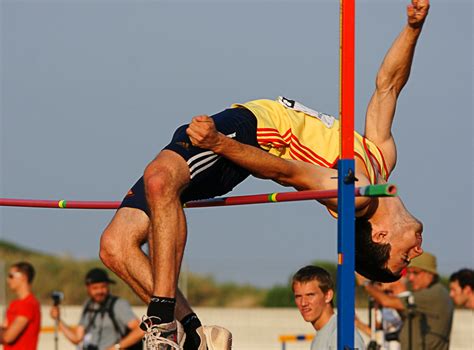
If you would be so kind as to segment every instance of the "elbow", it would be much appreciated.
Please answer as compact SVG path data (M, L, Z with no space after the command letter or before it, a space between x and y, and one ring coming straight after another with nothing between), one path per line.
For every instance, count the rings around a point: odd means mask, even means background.
M257 178L266 179L267 179L275 181L279 183L284 181L286 177L284 173L277 171L272 169L272 170L259 171L255 171L251 174Z
M392 308L397 310L400 311L404 311L405 309L405 308L404 304L400 301L395 303L394 304Z
M84 336L79 335L81 334L76 334L74 333L69 335L63 332L69 340L69 341L75 345L79 345L83 340Z
M272 174L272 175L271 179L280 184L284 186L290 186L297 187L301 185L297 180L297 179L291 172L285 171L275 170Z
M9 335L10 334L5 334L3 338L4 345L5 344L9 344L9 345L15 342L17 338L17 336Z
M381 305L387 308L391 308L399 311L403 311L404 310L404 306L402 302L397 298L398 299L390 299L385 302L386 303L381 303Z
M287 184L291 182L291 178L285 173L277 171L276 171L272 173L272 179L279 183L282 183Z
M70 339L71 343L73 343L75 345L79 345L82 341L84 339L80 338L72 338Z

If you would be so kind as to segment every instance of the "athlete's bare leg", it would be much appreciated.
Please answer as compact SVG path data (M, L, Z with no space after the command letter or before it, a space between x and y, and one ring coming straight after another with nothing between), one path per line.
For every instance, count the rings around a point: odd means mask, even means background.
M142 250L141 246L147 241L149 229L150 221L147 215L142 211L138 209L125 207L118 210L110 223L105 230L101 238L100 257L106 266L119 276L122 280L126 282L145 303L149 303L153 288L153 280L150 259ZM193 312L187 301L178 289L176 296L177 302L176 313L176 317L179 321L185 316Z
M110 223L105 230L101 238L100 256L105 265L114 272L131 287L144 302L148 304L152 295L153 287L153 280L151 264L151 258L144 253L141 248L142 244L148 241L149 246L154 244L150 228L150 220L144 212L138 209L125 207L118 210ZM200 321L179 289L176 289L176 298L175 318L183 324L186 335L186 340L184 344L184 349L195 349L206 345L206 338ZM220 332L227 335L228 331L225 330ZM150 249L151 255L154 250Z
M132 288L135 292L144 302L148 303L151 295L152 285L152 279L150 262L148 258L142 250L141 247L147 240L149 221L148 217L143 211L133 208L120 208L116 213L112 220L104 231L100 243L100 257L104 264L115 273Z
M146 197L151 214L150 250L153 279L153 296L147 312L151 316L158 316L164 323L172 321L174 310L174 300L176 296L176 290L186 239L186 224L180 196L181 192L188 184L190 180L189 168L186 162L180 155L168 150L164 150L145 168L144 179Z

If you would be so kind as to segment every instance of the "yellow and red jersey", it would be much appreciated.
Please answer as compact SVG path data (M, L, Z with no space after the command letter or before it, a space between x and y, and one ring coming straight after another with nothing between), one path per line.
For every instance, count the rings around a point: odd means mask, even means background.
M241 107L249 109L255 116L257 120L257 140L260 146L272 154L285 159L299 160L328 168L334 168L340 155L340 122L333 117L312 110L299 104L303 108L296 109L291 106L285 105L285 101L296 102L280 97L278 101L268 100L256 100L241 104L233 104L232 107ZM381 151L374 143L354 131L354 148L355 156L361 159L365 167L371 184L375 184L379 176L386 181L390 175Z

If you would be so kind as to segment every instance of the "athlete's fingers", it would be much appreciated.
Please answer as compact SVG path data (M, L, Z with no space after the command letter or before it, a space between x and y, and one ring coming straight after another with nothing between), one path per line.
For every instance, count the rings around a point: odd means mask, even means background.
M193 146L198 146L199 144L196 139L195 140L192 136L188 135L191 143Z
M191 124L186 130L186 132L188 136L193 144L193 145L197 145L202 138L201 133L195 130Z
M218 132L215 128L213 123L203 122L199 122L193 121L186 130L186 132L191 141L194 146L197 146L207 148L211 147L216 144Z
M194 117L193 116L192 121L199 122L207 122L212 121L212 118L208 117L210 116L204 115L199 115Z
M199 116L193 117L191 123L188 125L196 130L198 128L205 127L211 129L215 129L215 125L213 119L208 116L203 115Z
M188 126L187 130L187 134L194 137L194 138L198 138L201 137L207 133L206 128L206 126L201 123L197 122L193 122Z
M188 127L186 131L187 134L193 146L199 146L202 139L201 135L194 130L190 127Z
M430 4L429 0L413 0L411 4L407 6L407 10L408 22L411 26L418 27L423 24L424 21L427 16L429 10Z
M217 131L213 119L209 117L205 116L198 117L192 119L194 120L189 124L188 128L191 130L204 136L208 135L212 135L216 133Z
M425 16L429 9L430 5L430 1L428 0L419 0L418 5L418 10Z

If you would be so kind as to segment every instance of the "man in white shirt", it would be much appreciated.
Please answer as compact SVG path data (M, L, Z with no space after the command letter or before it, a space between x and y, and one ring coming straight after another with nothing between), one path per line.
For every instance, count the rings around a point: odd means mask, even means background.
M337 349L337 318L333 309L334 283L329 273L324 268L309 265L302 268L293 276L292 283L292 289L294 294L295 302L304 320L311 323L317 332L315 337L311 345L311 350L315 350L326 349L333 350ZM354 348L361 350L365 349L365 344L359 332L355 329L354 344Z

